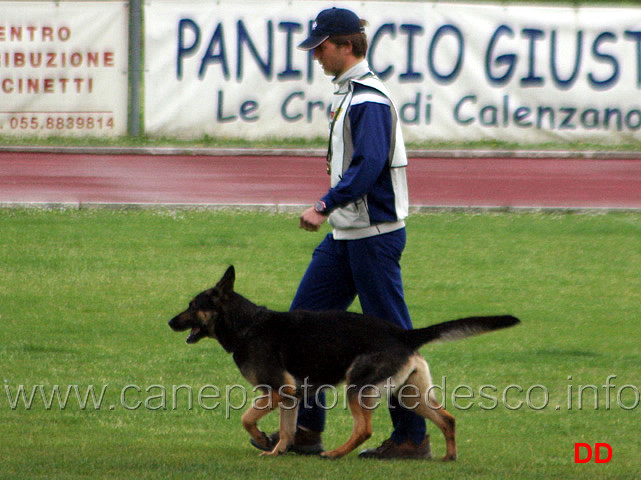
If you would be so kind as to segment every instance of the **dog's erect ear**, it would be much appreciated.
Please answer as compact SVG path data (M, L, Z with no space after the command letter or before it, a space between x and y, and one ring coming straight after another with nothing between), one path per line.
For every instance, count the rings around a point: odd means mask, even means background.
M223 292L226 293L232 292L233 290L235 279L235 270L233 265L228 268L223 276L216 286L218 288Z

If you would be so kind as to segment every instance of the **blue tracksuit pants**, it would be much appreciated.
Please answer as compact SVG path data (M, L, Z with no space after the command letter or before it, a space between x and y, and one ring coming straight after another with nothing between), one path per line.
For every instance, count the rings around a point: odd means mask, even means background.
M400 264L400 259L406 243L406 232L404 228L390 233L356 240L336 240L329 233L314 252L309 266L303 277L291 306L291 310L325 311L330 310L347 310L358 294L363 312L392 322L406 329L413 328L404 297ZM399 444L409 439L418 444L423 441L426 431L425 420L415 413L400 407L393 398L389 408L393 425L392 439ZM313 398L307 401L312 404L311 408L299 410L298 424L314 431L324 431L325 410L314 404ZM319 399L324 403L324 395L319 395Z

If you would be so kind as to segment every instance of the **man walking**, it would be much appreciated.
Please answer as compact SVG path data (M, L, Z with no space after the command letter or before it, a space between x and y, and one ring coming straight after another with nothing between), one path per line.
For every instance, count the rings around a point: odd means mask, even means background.
M406 242L405 219L408 213L408 196L406 175L407 157L396 109L385 86L371 71L365 57L368 45L364 29L366 23L350 10L332 7L319 13L309 37L297 47L303 50L311 50L327 75L331 75L336 88L331 109L327 170L331 177L331 187L316 205L305 210L300 217L300 228L316 232L326 220L333 228L316 249L290 308L317 311L346 310L358 295L364 313L392 322L406 329L413 328L404 297L400 261ZM359 456L365 458L430 458L430 447L424 419L394 402L390 406L393 429L392 436L377 448L361 452ZM321 435L325 421L325 409L312 403L311 408L300 408L296 436L292 451L304 454L316 454L323 450Z

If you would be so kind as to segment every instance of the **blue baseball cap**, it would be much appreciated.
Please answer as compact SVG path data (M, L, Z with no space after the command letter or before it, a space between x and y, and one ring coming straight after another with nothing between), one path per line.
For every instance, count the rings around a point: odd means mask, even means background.
M297 49L306 50L310 50L317 47L332 35L345 35L357 33L361 33L365 30L361 27L359 17L353 12L347 9L332 7L334 8L324 10L319 13L314 22L309 37L298 45Z

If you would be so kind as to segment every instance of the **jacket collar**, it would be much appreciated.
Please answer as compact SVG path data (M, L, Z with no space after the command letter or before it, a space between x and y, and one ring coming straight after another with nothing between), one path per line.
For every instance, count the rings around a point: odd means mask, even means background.
M347 85L350 80L357 79L370 72L369 64L366 59L363 59L345 72L339 77L335 77L332 81L336 85L338 90L343 89Z

